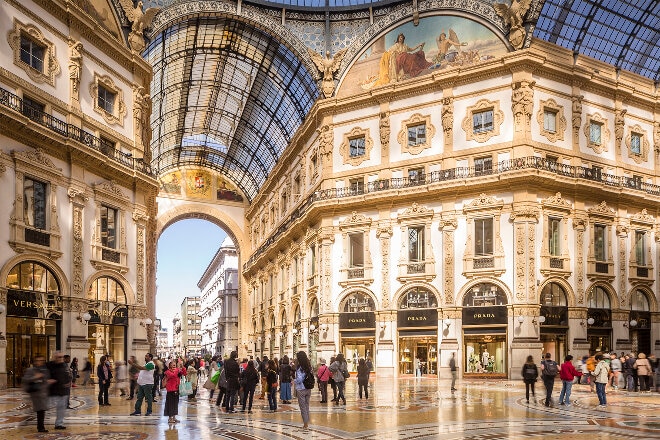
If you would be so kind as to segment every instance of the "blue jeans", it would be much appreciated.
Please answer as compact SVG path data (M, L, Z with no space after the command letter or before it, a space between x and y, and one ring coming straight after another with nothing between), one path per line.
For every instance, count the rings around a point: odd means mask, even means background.
M289 382L280 382L280 399L284 401L290 401L292 398L291 387L291 383Z
M563 403L567 405L571 404L570 398L573 382L574 381L562 380L562 389L560 393L559 399L559 403L561 404Z
M600 405L606 405L606 396L605 389L606 383L602 383L596 382L595 384L596 388L596 392L599 400Z
M51 396L51 400L52 404L56 407L56 411L55 426L64 426L64 420L66 409L68 397L67 395L59 396L60 395Z
M271 388L268 394L269 409L272 410L277 410L277 387L275 386L271 386Z

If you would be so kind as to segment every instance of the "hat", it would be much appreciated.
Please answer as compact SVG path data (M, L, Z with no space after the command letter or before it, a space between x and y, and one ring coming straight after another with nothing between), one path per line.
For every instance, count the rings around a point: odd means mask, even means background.
M643 359L647 358L645 357L647 356L643 353L639 353L638 358Z
M326 364L326 360L324 358L320 358L319 361L320 364Z

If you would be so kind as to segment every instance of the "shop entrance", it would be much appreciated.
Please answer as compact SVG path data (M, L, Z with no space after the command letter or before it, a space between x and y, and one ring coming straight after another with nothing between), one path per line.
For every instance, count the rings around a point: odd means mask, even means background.
M92 365L97 365L101 356L106 355L114 362L118 360L127 361L126 350L126 327L118 325L88 324L88 338L90 345L88 357Z
M437 375L437 338L433 337L399 337L399 374L428 375Z
M547 332L545 333L541 333L540 340L543 345L542 352L542 356L546 353L551 353L553 359L559 362L563 361L566 355L568 354L566 340L567 342L566 332L561 332L555 333Z
M345 356L349 371L353 372L357 371L358 360L361 358L367 359L365 358L370 357L375 367L375 360L373 354L374 352L375 338L358 338L342 337L341 344L341 351Z
M22 378L26 369L30 367L33 361L34 355L40 355L49 360L56 349L57 331L57 321L53 320L37 319L29 319L13 318L9 317L7 320L7 361L8 387L20 387Z
M502 375L506 376L506 357L507 351L506 334L490 334L472 335L464 334L465 357L464 362L466 374L489 374Z

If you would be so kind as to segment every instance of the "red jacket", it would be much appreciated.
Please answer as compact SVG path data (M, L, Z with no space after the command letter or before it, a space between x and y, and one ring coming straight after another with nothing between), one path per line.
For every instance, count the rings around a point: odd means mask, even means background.
M568 381L573 381L575 377L582 376L582 373L577 371L573 365L571 361L566 361L561 365L560 370L560 379Z

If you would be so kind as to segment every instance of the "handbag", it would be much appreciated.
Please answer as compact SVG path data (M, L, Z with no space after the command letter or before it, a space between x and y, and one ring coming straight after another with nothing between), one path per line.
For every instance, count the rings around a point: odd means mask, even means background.
M218 381L220 377L221 372L218 368L218 370L216 370L210 378L211 382L212 382L217 385Z
M350 377L350 372L346 369L342 369L341 371L344 378L345 379L351 378Z
M184 378L183 377L179 385L179 395L182 396L187 396L192 394L192 383L188 381Z

